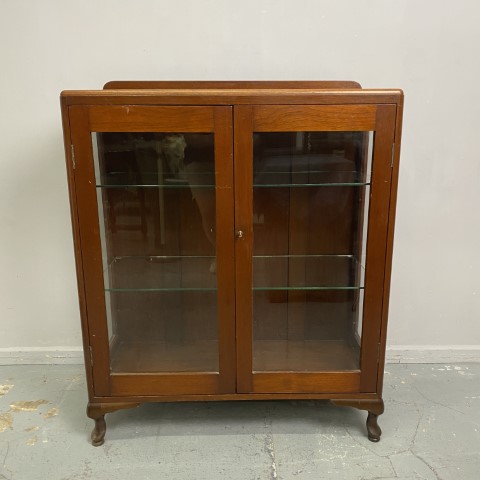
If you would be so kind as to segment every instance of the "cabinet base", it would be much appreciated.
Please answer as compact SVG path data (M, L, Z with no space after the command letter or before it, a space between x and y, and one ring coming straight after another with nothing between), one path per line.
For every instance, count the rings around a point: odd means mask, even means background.
M118 410L138 407L142 402L119 402L103 403L88 403L87 410L87 416L95 421L95 425L91 435L92 446L101 446L104 442L106 431L106 427L105 414L114 412ZM358 400L350 399L331 399L331 403L336 406L346 406L368 411L368 415L366 423L368 439L373 442L379 442L382 432L377 422L378 416L384 412L384 403L382 399L362 399Z
M337 406L347 406L356 408L360 410L364 410L368 411L368 415L366 423L368 439L373 442L379 442L382 432L377 422L378 416L384 412L384 403L382 399L374 400L360 400L340 399L330 401Z

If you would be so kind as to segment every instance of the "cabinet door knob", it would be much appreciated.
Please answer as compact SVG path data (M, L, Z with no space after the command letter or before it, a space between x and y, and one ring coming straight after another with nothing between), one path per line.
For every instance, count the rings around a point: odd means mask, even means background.
M244 236L244 232L241 230L237 230L235 234L236 238L238 239L242 239Z

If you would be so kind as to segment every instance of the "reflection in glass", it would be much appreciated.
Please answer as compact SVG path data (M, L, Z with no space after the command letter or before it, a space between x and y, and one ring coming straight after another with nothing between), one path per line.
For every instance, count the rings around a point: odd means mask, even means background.
M253 328L253 371L321 371L356 370L360 368L361 323L362 319L367 212L370 186L373 134L368 132L283 132L281 133L254 133L253 196L253 221L254 225L253 270L254 323Z
M111 368L113 372L159 372L218 371L217 293L215 233L215 170L213 134L193 133L93 133L93 140L105 286L110 345Z

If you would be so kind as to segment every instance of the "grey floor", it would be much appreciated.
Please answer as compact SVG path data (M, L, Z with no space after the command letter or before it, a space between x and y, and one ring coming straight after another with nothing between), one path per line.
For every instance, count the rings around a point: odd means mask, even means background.
M365 413L349 408L334 407L324 402L241 402L174 404L146 404L136 409L117 412L107 416L107 441L102 447L90 446L88 439L93 422L85 416L86 390L82 365L35 366L0 366L0 478L11 480L46 479L50 480L177 479L281 480L294 479L435 479L480 480L480 364L448 365L387 365L384 394L386 409L379 422L383 430L382 440L377 444L370 443L365 436Z

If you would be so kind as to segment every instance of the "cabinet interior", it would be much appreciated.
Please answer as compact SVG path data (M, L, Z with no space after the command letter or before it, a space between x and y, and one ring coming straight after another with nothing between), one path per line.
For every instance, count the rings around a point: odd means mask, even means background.
M119 133L92 133L103 259L112 372L218 371L218 340L215 220L216 197L215 160L215 135L206 133ZM365 234L371 171L371 132L262 132L254 134L253 145L253 370L262 371L358 370L360 361L361 321L364 279Z

